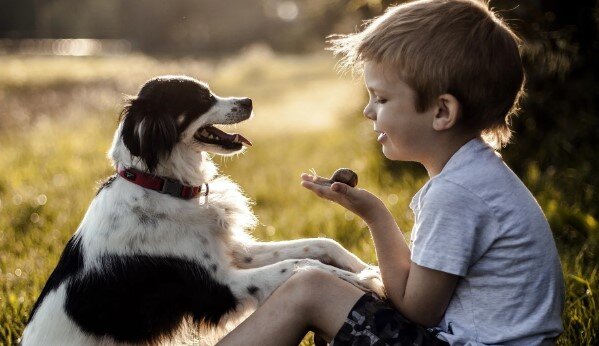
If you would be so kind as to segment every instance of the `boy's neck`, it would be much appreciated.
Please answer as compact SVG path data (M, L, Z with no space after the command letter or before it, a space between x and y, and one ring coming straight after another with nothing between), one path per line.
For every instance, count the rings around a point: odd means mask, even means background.
M428 155L427 159L421 162L426 169L430 179L439 174L440 174L443 169L452 156L464 145L474 138L478 138L481 136L477 134L470 134L457 137L443 137L434 143L434 146L431 150L430 155Z

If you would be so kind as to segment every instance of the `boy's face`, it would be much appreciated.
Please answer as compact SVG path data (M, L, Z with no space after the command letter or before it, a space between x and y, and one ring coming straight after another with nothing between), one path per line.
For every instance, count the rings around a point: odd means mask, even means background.
M366 62L364 72L365 83L370 97L369 102L364 110L364 115L374 122L374 129L378 134L377 142L381 143L384 155L389 159L394 160L423 162L426 153L426 148L430 146L433 132L432 122L434 115L434 108L423 113L417 113L415 105L415 91L397 77L395 72L385 72L383 66L374 62Z

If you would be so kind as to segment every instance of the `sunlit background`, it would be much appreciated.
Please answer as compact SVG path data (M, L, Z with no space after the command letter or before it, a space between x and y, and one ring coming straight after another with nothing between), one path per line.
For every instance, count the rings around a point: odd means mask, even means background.
M186 74L206 81L217 94L252 97L256 116L235 128L255 143L244 155L228 159L215 158L223 173L234 178L254 201L260 224L253 234L264 241L317 236L332 237L367 261L377 263L366 225L354 215L310 195L299 186L299 174L312 169L326 176L339 167L351 167L360 174L360 185L378 194L392 211L404 232L409 233L413 222L408 200L427 179L424 170L415 164L390 162L381 155L370 125L360 114L367 96L358 77L336 75L334 57L324 50L326 35L357 31L362 20L381 14L391 2L379 0L168 0L0 0L0 344L14 344L21 333L31 308L70 235L74 232L95 193L98 181L114 172L106 157L124 94L135 94L143 81L160 74ZM599 229L599 157L596 144L599 137L599 1L591 0L573 2L532 0L528 1L494 1L490 3L526 41L523 51L527 77L527 96L520 116L514 120L515 140L501 154L536 196L551 224L562 259L568 294L564 319L566 331L559 340L559 345L593 345L599 343L598 273ZM312 343L308 336L302 344Z

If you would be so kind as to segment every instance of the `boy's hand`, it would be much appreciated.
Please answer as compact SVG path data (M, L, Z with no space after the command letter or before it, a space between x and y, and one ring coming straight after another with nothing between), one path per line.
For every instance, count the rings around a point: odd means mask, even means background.
M328 179L304 173L301 176L302 180L301 185L306 188L312 191L318 196L329 200L335 202L356 214L360 217L367 223L374 221L379 213L386 211L386 208L380 199L366 190L353 188L346 184L338 182L332 184L320 183L329 181Z

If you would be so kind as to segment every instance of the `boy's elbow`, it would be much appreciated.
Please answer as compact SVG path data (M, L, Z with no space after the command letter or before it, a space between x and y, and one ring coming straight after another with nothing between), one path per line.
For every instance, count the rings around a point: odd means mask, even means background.
M403 315L409 320L414 323L418 324L427 328L437 327L441 321L443 317L443 313L440 314L432 311L415 310L417 311L406 311Z
M432 328L438 326L442 319L443 315L437 316L430 315L426 316L418 316L421 317L420 321L412 321L419 324L427 328Z
M437 309L433 308L424 308L421 306L415 306L406 302L404 303L399 297L395 297L395 300L391 295L390 300L396 309L406 318L412 322L423 326L427 328L430 328L438 326L444 316L445 310L441 311L437 311Z

